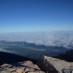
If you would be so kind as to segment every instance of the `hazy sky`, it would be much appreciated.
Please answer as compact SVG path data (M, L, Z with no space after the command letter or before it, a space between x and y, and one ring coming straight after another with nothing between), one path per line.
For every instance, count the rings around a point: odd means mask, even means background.
M0 0L0 32L17 32L32 31L42 31L57 30L73 30L73 0Z

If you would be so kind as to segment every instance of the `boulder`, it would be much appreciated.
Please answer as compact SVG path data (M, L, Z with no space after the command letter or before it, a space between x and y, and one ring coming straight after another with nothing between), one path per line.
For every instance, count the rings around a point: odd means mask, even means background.
M68 73L66 72L71 73L72 73L73 67L73 63L71 62L66 62L66 61L55 58L50 57L46 56L44 56L41 58L40 59L37 64L40 68L42 70L46 72L47 73ZM66 69L66 70L65 71L65 69Z

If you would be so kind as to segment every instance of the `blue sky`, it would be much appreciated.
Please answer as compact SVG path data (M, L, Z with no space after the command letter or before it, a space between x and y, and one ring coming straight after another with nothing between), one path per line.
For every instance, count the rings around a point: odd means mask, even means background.
M29 31L27 32L32 31L48 31L52 30L50 31L55 30L73 30L73 0L0 0L0 30L1 34L3 32L25 32Z

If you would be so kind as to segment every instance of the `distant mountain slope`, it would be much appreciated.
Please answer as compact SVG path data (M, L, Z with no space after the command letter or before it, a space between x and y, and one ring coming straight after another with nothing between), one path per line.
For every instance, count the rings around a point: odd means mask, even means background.
M37 60L25 57L18 55L12 54L12 53L0 52L0 65L1 65L5 63L11 64L12 63L16 63L21 61L25 61L29 60L33 62L34 64L35 62L36 64Z

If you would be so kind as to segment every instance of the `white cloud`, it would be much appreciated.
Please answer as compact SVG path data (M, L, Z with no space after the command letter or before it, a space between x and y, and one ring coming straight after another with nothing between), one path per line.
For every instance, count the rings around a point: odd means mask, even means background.
M0 34L0 40L13 41L23 41L29 43L34 43L38 45L42 45L51 46L62 46L68 48L73 48L72 44L73 46L73 32L67 31L69 32L64 31L66 32L60 31L58 32L39 32L25 33L19 33L5 34ZM70 47L68 46L71 45Z

